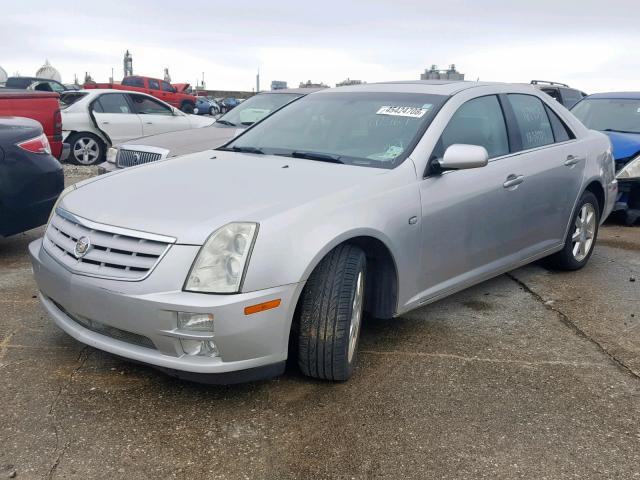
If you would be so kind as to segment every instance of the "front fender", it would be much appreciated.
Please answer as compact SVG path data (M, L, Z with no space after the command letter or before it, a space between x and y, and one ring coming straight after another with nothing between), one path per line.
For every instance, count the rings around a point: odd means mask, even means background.
M417 284L417 273L419 269L419 245L420 224L408 222L411 217L421 218L420 194L413 165L410 160L386 174L373 177L366 183L303 205L297 206L261 222L259 231L249 263L242 292L257 290L306 281L313 270L327 253L341 243L357 237L371 237L384 244L393 257L398 275L398 305L402 306Z

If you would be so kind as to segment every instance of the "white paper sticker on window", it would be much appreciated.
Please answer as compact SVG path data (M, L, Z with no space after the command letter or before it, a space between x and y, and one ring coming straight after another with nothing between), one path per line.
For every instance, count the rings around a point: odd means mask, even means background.
M425 105L421 109L420 107L398 106L383 106L375 113L378 115L385 115L407 117L416 118L420 118L424 116L430 109L432 105Z

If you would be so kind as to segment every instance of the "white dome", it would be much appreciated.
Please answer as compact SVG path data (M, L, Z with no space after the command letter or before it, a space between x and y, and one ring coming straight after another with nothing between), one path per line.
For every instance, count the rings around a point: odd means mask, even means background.
M61 82L61 76L57 69L56 69L46 60L44 65L36 72L36 77L40 78L44 78L54 80Z
M0 83L5 83L8 77L8 75L6 71L0 66Z

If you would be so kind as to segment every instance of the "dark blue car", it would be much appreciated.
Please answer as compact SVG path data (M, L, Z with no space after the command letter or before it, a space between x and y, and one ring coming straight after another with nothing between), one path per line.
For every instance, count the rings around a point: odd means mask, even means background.
M52 156L48 140L39 122L30 119L18 117L0 117L0 237L5 237L37 227L46 223L53 206L64 187L64 177L61 164Z
M626 223L632 226L640 217L640 92L625 92L623 93L606 93L594 94L586 97L572 108L572 113L585 124L588 128L601 131L609 136L613 149L619 186L619 197L614 210L624 212Z

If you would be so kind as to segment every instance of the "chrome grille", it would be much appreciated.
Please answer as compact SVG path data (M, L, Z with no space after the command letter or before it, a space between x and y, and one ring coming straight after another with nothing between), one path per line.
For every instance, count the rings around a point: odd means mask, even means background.
M75 273L100 277L132 281L141 280L150 274L175 239L166 237L127 230L99 224L77 217L59 208L54 215L45 233L43 244L46 251L65 267ZM90 244L84 255L76 255L76 248L81 238Z
M159 153L129 150L120 148L118 151L116 162L118 167L129 167L154 162L161 159L162 155Z

